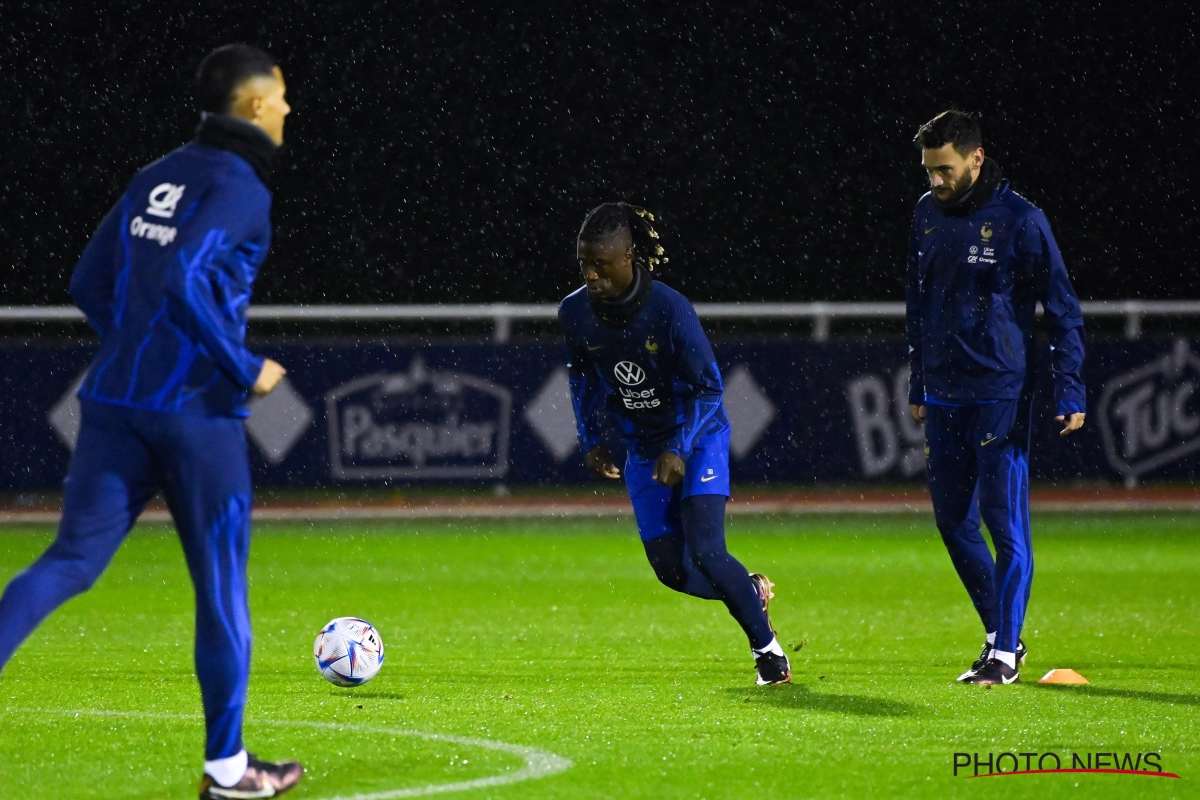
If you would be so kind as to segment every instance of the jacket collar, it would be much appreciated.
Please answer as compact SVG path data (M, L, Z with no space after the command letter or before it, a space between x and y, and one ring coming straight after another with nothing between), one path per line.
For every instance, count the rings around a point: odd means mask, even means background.
M612 300L594 299L589 295L589 300L593 311L604 325L611 328L622 328L638 315L645 307L652 291L653 281L648 272L639 265L635 265L634 280L628 288L618 297Z
M931 194L935 206L946 215L952 217L969 216L984 207L992 198L1004 179L1002 169L993 159L985 158L978 177L965 193L944 203Z
M264 184L268 184L278 148L265 132L253 124L231 116L205 112L196 130L194 141L201 145L230 151L247 161Z

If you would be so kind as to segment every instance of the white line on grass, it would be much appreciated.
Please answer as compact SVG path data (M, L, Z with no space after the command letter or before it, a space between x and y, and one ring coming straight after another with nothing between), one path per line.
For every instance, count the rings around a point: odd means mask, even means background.
M498 786L543 778L565 771L573 765L572 761L545 750L493 740L378 726L346 723L249 719L246 724L306 728L413 737L431 741L438 741L508 753L522 758L526 764L519 770L508 774L440 784L430 784L408 788L330 797L323 800L393 800ZM162 713L84 709L67 710L11 709L10 713L155 719L173 721L197 721L203 719L198 715L166 714Z

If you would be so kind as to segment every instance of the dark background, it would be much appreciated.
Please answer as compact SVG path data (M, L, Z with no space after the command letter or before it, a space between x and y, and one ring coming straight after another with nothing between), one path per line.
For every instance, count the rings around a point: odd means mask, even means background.
M199 60L210 48L236 40L261 45L280 61L289 84L288 146L274 182L276 239L256 292L257 302L554 301L577 285L573 236L589 207L619 197L658 211L670 262L663 277L698 300L900 299L909 213L925 182L911 138L919 124L951 103L982 113L986 147L1022 191L1048 212L1082 298L1196 298L1198 103L1194 5L1159 3L1112 17L1079 3L932 4L854 3L680 5L643 3L531 4L338 2L230 5L178 3L4 3L0 16L0 95L5 113L0 217L0 304L65 303L67 277L87 237L137 168L189 139L197 120L189 83Z

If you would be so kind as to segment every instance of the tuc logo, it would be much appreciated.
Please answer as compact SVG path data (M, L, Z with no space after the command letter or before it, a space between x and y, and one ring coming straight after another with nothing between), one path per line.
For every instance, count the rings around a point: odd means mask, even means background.
M509 469L512 397L509 389L480 376L448 371L429 371L418 357L407 373L365 375L330 391L326 396L332 478L340 480L399 479L502 478Z
M646 375L644 370L638 364L628 361L620 361L614 368L614 374L621 383L629 386L640 385L645 379Z
M169 183L162 183L152 189L149 194L147 207L144 213L162 218L171 218L175 212L176 207L187 185L176 185Z
M1101 432L1108 462L1112 468L1132 481L1140 476L1181 460L1200 448L1200 358L1192 352L1188 340L1176 341L1172 351L1139 368L1113 378L1104 385L1098 407Z

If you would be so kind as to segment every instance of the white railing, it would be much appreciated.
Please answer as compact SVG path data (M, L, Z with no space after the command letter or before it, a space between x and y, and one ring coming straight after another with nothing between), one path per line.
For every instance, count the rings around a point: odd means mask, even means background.
M251 306L248 316L251 320L274 321L410 321L433 320L456 321L490 321L493 326L492 341L500 343L509 341L514 321L548 321L556 319L557 305L552 303L528 304L499 304L358 305L271 305ZM765 303L695 303L701 318L733 320L802 320L811 322L813 339L819 341L828 339L832 322L838 319L903 319L906 305L900 302L769 302ZM1123 317L1125 338L1136 339L1141 335L1143 318L1200 316L1200 300L1147 301L1143 300L1085 301L1081 304L1085 317ZM83 313L73 306L0 306L0 322L23 322L84 321Z

